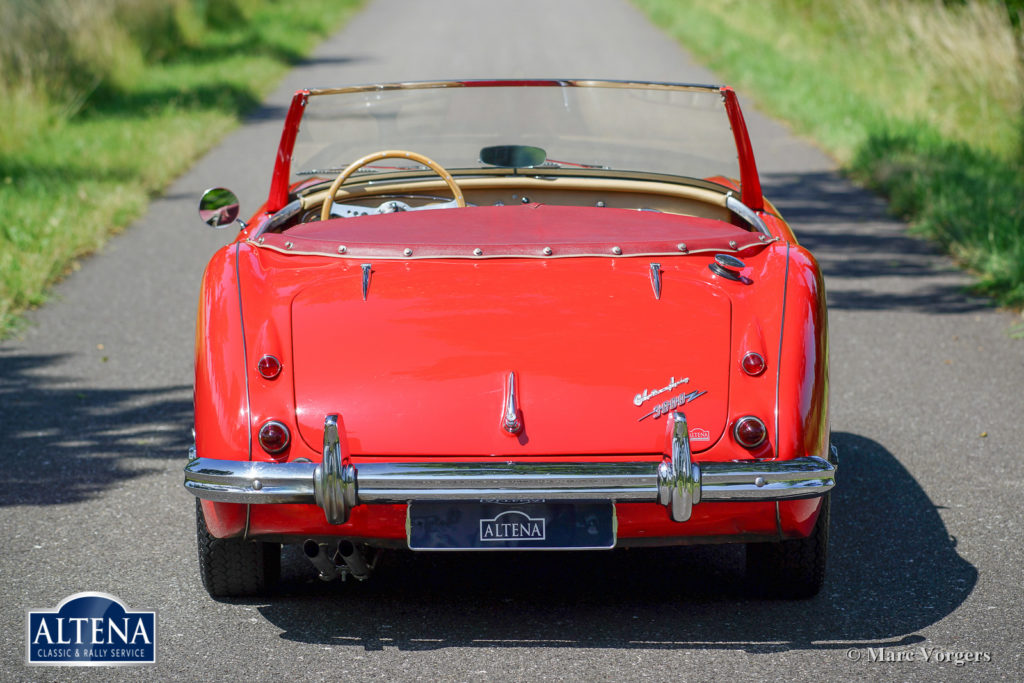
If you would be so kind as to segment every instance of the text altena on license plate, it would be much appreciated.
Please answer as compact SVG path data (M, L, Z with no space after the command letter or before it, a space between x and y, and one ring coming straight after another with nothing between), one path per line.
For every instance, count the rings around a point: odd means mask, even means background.
M521 503L509 503L493 501L413 501L408 507L408 539L410 548L417 550L491 550L514 549L607 549L615 546L615 515L613 503L606 501L585 502L537 501Z

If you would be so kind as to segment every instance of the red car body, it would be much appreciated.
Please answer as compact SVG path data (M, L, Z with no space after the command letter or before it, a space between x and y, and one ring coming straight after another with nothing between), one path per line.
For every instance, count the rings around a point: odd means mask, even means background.
M261 592L274 583L279 543L300 543L324 579L349 574L365 579L382 548L533 550L567 518L580 535L594 504L600 541L559 541L558 548L746 542L752 581L784 596L810 596L822 585L827 544L828 498L837 464L829 443L827 313L819 265L762 194L750 144L734 93L729 88L569 81L489 81L391 85L296 93L286 121L269 198L229 245L214 254L203 277L196 333L195 448L186 470L186 488L196 496L201 570L206 587L215 596ZM695 177L564 162L500 163L451 170L467 205L431 204L443 210L416 210L450 185L427 160L358 177L354 163L328 191L336 167L303 180L292 177L292 154L308 101L321 95L373 96L403 89L441 91L476 87L490 91L622 89L647 97L719 97L735 148L739 182L716 175ZM476 540L452 541L441 515L480 532ZM537 148L509 144L501 154L523 155ZM402 153L361 159L367 166Z

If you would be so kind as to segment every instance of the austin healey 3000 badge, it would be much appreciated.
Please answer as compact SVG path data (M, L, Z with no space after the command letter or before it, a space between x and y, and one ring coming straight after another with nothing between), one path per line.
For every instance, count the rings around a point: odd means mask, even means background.
M636 394L633 398L634 405L639 407L645 402L658 395L669 391L683 384L689 383L688 377L677 380L672 376L667 385L659 389L650 390L646 389L640 393Z
M682 393L654 406L652 410L640 417L638 422L650 417L657 418L666 413L694 400L708 391L694 391L687 393ZM646 389L633 397L633 404L640 407L648 400L656 396L669 391L690 381L688 377L677 380L672 376L667 385L661 388L650 390Z

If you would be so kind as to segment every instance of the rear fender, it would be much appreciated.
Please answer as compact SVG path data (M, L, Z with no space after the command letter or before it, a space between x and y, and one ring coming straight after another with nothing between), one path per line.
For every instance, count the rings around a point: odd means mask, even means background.
M789 251L790 262L786 290L777 409L777 431L779 458L786 459L815 455L830 460L829 445L829 353L825 286L818 264L808 250L792 244ZM783 538L802 538L811 533L821 507L821 498L786 501L778 503L780 533Z
M246 362L240 313L235 263L236 244L221 248L211 260L203 276L197 318L195 347L194 418L196 438L196 452L201 457L248 460L250 456L249 412L245 372ZM245 505L203 501L202 507L210 533L220 538L241 535L245 527Z
M816 261L805 249L794 245L790 247L783 329L781 341L777 415L778 456L783 459L808 456L828 457L829 423L829 387L828 338L824 283Z

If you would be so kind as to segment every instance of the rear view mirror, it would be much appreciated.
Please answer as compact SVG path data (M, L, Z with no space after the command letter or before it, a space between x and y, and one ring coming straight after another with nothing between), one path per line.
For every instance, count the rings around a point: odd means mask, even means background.
M519 145L501 145L486 147L480 150L480 162L494 166L515 168L539 166L545 162L547 157L546 151L539 147Z

